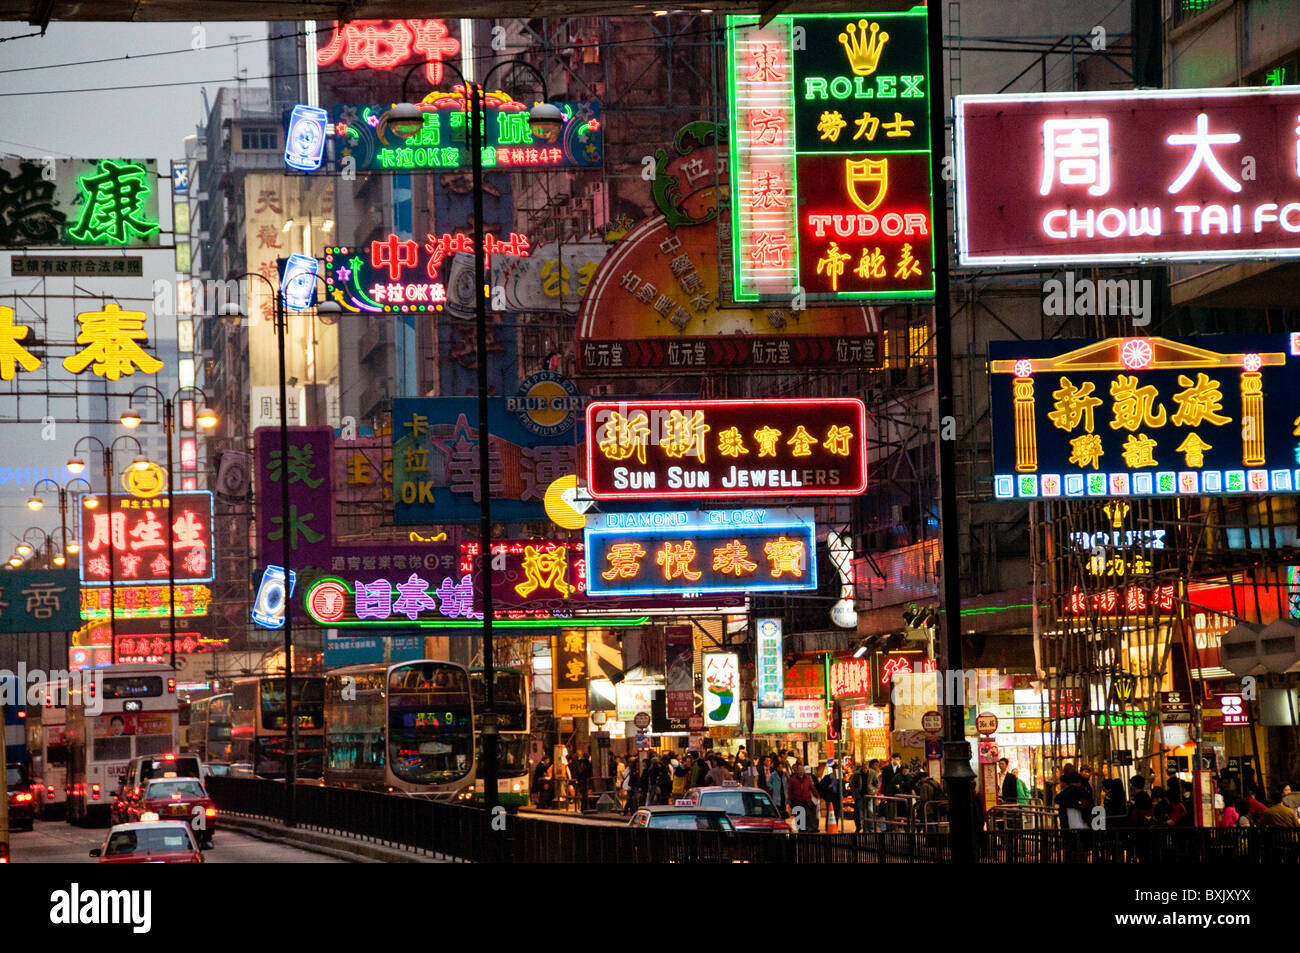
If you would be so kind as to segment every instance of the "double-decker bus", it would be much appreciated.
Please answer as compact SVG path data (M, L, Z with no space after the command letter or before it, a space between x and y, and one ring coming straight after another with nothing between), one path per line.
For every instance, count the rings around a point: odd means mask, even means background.
M68 681L47 682L41 689L41 704L27 709L27 743L36 814L43 819L61 816L66 808L68 781L67 773L68 751L65 739Z
M109 666L85 673L79 684L74 680L69 691L65 736L68 752L68 782L67 821L78 824L108 820L113 797L133 757L176 752L178 744L178 707L175 673L170 667L158 664L132 663Z
M498 667L494 669L494 705L498 729L497 753L498 793L497 803L508 808L527 806L529 799L530 767L529 762L530 734L528 682L526 673L521 669ZM476 765L475 800L483 800L484 784L481 776L483 751L480 713L486 700L486 688L483 668L474 668L470 672L475 712Z
M229 745L228 761L242 774L271 779L283 779L285 775L285 757L288 744L288 730L283 677L264 676L237 680L231 693ZM299 779L321 779L325 721L323 700L324 680L321 676L293 676L293 705L297 739L295 775Z
M0 675L0 700L3 704L4 741L5 763L11 765L20 765L25 773L28 766L28 750L26 697L27 687L14 675Z
M232 742L232 693L223 693L195 701L190 705L190 719L186 751L199 757L201 761L211 763L225 763L230 761Z
M454 799L473 791L474 766L473 702L468 671L458 664L434 660L418 660L406 662L359 665L334 670L326 675L326 752L324 777L327 784L398 792L431 799Z

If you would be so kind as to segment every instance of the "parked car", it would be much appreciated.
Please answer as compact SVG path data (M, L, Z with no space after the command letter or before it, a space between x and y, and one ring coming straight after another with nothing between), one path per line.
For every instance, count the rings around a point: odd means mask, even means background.
M161 821L150 823L133 823L117 825L110 829L101 846L90 850L89 855L99 859L99 863L201 863L204 859L188 823L177 821Z

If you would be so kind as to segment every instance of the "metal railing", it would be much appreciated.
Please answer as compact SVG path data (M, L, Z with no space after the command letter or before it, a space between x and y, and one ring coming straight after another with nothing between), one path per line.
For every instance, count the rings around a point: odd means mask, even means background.
M797 836L641 829L628 826L520 816L489 815L480 808L368 791L300 784L295 799L297 826L462 861L546 863L868 863L945 862L951 858L945 801L928 801L921 810L911 808L885 830L837 834L804 833ZM1118 829L1086 831L1023 829L991 829L978 837L980 860L999 863L1145 863L1222 864L1300 863L1300 830L1231 829ZM213 777L205 782L220 812L227 814L272 820L283 818L286 786L281 781ZM1032 807L1023 813L1038 813L1043 809Z

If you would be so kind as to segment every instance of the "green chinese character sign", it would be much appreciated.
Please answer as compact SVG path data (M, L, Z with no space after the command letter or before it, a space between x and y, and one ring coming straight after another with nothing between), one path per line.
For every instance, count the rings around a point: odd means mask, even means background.
M6 570L0 573L0 633L54 632L75 630L81 627L80 608L80 583L76 569L44 570Z
M16 158L0 160L0 249L51 246L158 247L160 231L155 159L84 159L40 160Z

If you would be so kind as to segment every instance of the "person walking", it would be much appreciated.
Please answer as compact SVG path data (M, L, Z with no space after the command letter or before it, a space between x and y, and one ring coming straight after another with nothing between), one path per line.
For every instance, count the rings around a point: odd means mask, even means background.
M767 790L774 806L783 818L788 818L790 814L789 785L789 776L784 758L774 758L773 770L769 773L767 781Z
M715 757L713 767L708 773L706 777L706 784L711 785L721 785L726 781L733 780L733 773L721 757Z
M791 812L797 819L802 809L802 824L799 829L810 832L819 832L820 823L816 801L817 797L816 785L812 777L805 770L802 762L796 762L793 773L788 783Z

